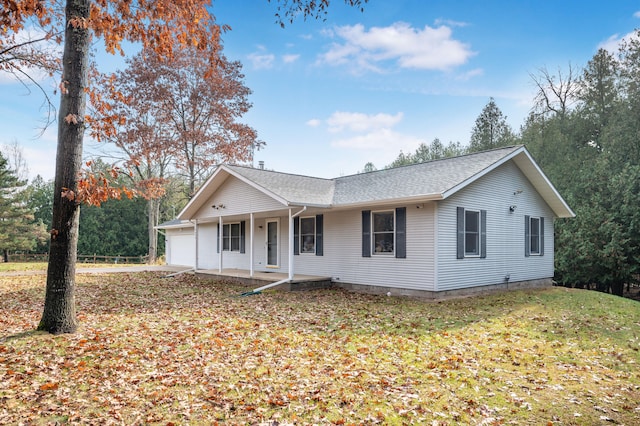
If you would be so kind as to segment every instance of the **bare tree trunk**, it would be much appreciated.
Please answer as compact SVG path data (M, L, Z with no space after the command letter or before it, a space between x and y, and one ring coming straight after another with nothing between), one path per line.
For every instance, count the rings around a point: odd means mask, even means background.
M158 242L157 231L155 227L158 223L160 199L149 199L147 204L148 210L148 233L149 237L148 256L148 263L151 264L155 263L157 258L157 246Z
M58 139L52 226L44 310L38 329L55 334L76 332L77 326L75 299L75 280L79 216L80 211L77 202L61 196L64 189L77 192L78 178L82 163L82 154L86 100L85 91L88 81L88 54L91 36L88 28L84 25L89 18L90 0L66 0L66 20L61 97L58 122Z

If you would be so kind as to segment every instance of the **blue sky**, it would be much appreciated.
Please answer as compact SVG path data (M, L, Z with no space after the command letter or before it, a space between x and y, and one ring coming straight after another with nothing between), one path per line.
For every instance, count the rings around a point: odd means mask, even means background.
M508 1L370 0L363 12L333 0L326 20L300 19L282 29L275 22L276 2L263 0L214 0L213 12L219 21L233 28L223 36L226 57L243 62L246 85L254 91L251 97L253 108L242 120L257 130L266 147L255 154L255 164L262 159L268 169L328 178L357 173L370 161L379 169L392 162L401 151L412 152L422 142L430 143L436 137L445 143L455 140L467 145L475 119L492 96L516 132L532 106L535 89L530 75L545 67L551 72L585 65L600 47L614 49L620 39L640 26L640 5L635 1ZM32 176L53 177L57 130L53 125L40 136L43 115L41 94L35 89L30 92L0 75L0 145L17 141L22 146ZM113 68L123 63L120 58L100 55L104 64ZM98 152L90 143L85 151ZM54 82L42 81L49 88Z

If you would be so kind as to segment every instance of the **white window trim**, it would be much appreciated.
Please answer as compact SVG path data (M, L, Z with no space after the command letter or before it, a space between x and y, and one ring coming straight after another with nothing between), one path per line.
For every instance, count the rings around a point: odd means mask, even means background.
M481 211L474 209L466 209L465 207L464 212L464 258L480 258L481 256L482 239L481 218ZM467 212L477 213L478 235L477 243L477 254L469 253L467 251L467 238L466 240L467 230L466 226L467 224Z
M317 245L316 236L317 231L316 216L306 216L300 218L299 227L299 236L298 234L299 242L298 240L299 248L299 255L315 255L316 251L316 243ZM311 251L303 251L304 244L303 243L303 235L312 235L314 239L313 250ZM302 234L302 220L309 219L313 220L313 234Z
M222 226L222 251L227 252L232 252L239 253L240 251L241 241L240 241L242 237L241 232L241 227L240 222L232 222L228 223L224 223ZM236 224L238 227L238 250L231 250L232 244L232 239L231 226ZM229 233L228 237L224 237L224 230L225 226L229 228ZM228 239L229 248L227 249L224 248L225 243L225 239Z
M542 247L541 246L541 217L537 216L530 216L529 219L529 256L541 256ZM533 247L532 240L534 236L533 231L534 227L532 226L533 220L537 220L537 233L538 245L537 243L538 249L535 253L532 248Z
M377 256L386 256L395 257L396 247L396 232L397 228L396 221L396 212L394 208L390 210L381 210L371 211L370 215L371 215L370 223L371 228L370 232L371 238L371 254ZM391 213L393 216L393 250L389 252L377 252L375 249L375 238L374 225L375 223L374 218L374 214L378 214L381 213ZM380 234L390 232L377 232Z

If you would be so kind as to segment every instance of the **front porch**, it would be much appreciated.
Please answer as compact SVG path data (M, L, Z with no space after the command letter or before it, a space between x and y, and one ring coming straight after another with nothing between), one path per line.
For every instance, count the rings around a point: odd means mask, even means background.
M253 275L249 270L227 268L220 271L217 269L199 269L194 272L196 276L214 278L236 282L254 287L259 287L273 283L289 279L288 273L256 271L253 271ZM331 277L315 276L309 275L295 274L291 280L275 287L276 290L291 291L307 290L325 288L330 288L332 285Z

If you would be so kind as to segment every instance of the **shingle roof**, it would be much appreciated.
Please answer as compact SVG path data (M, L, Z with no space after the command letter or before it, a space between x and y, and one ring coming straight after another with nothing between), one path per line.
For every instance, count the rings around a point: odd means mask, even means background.
M228 168L269 192L282 198L292 204L321 205L328 206L333 203L333 196L335 184L334 180L271 171L240 166L235 166L227 165Z
M423 163L344 177L336 179L336 187L334 199L334 205L361 203L389 199L398 199L440 195L471 178L520 148L516 146L450 158L431 161Z
M515 151L521 147L509 147L489 151L394 168L331 179L324 179L265 170L239 166L225 166L251 182L293 204L337 206L425 196L440 195L479 173Z
M214 193L227 176L232 175L278 200L285 206L345 207L366 204L377 204L411 199L415 200L444 199L506 161L513 160L554 210L559 217L572 217L574 214L539 168L523 146L512 146L482 152L395 168L329 179L325 179L240 166L228 165L221 165L178 216L182 219L189 219L197 210L202 202Z

